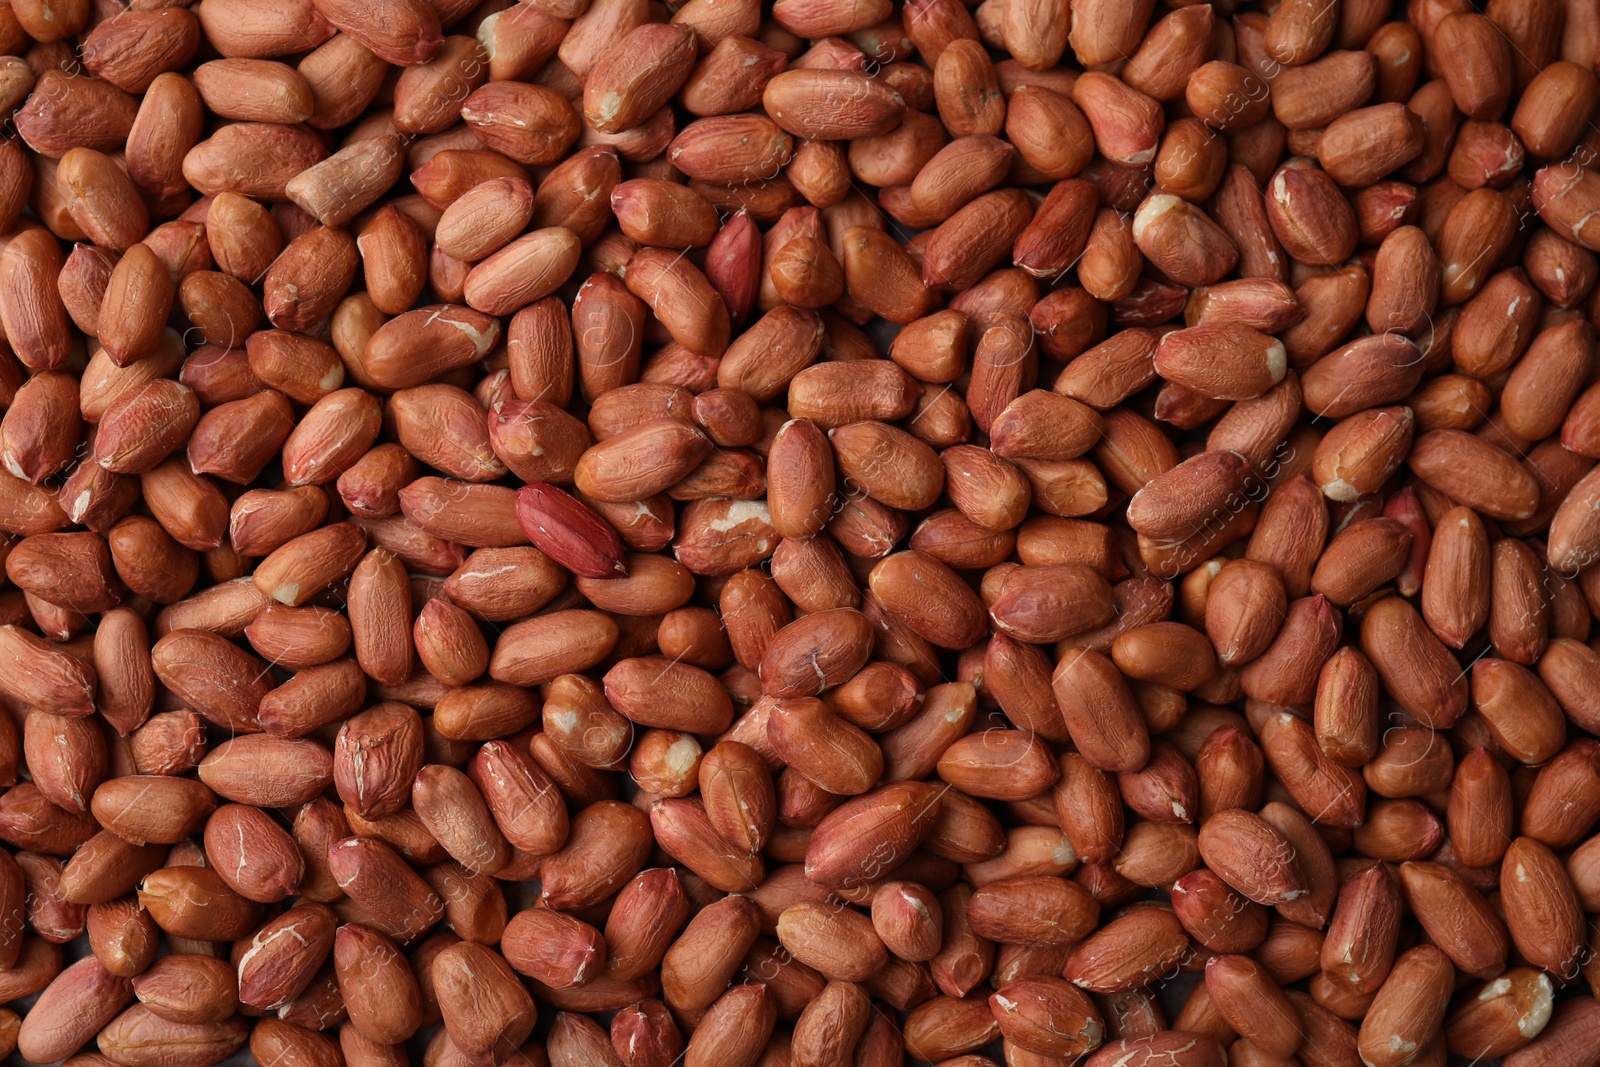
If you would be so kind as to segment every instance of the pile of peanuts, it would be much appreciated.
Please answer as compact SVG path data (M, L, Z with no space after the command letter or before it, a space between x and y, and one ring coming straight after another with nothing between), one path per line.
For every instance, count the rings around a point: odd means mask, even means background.
M208 1067L247 1054L264 1067L1065 1067L1444 1067L1451 1056L1521 1067L1600 1067L1600 373L1593 326L1600 321L1600 7L1591 0L685 0L0 0L0 997L0 1055L79 1067Z

